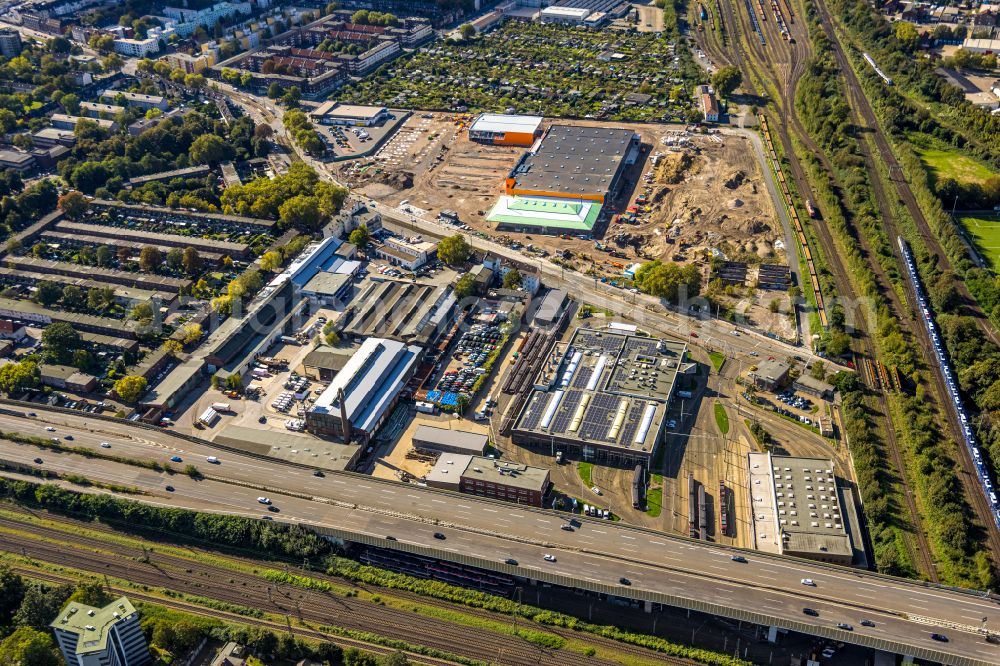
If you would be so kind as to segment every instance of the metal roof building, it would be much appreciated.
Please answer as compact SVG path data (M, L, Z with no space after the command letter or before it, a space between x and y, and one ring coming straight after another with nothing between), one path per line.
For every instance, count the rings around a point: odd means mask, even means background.
M474 141L499 145L514 145L529 146L533 144L541 132L542 117L483 113L478 116L469 127L469 138Z
M415 370L422 351L421 347L383 338L367 338L306 413L306 427L313 433L333 436L348 441L357 439L366 444L388 416Z
M443 428L419 424L412 438L412 443L415 448L429 449L449 453L475 455L483 455L489 442L486 434Z
M694 369L686 360L686 343L582 328L578 328L569 343L557 343L543 363L511 433L513 442L537 447L547 452L562 451L571 457L610 465L627 466L650 462L660 441L667 422L667 412L675 390L678 375Z
M497 231L512 231L530 233L557 234L591 234L603 208L600 204L592 201L574 201L551 197L507 196L500 197L486 217L487 221L497 224Z
M507 176L505 190L508 195L538 196L593 201L604 203L614 198L626 167L638 159L641 144L639 135L630 129L553 125L544 135L537 146L523 156Z

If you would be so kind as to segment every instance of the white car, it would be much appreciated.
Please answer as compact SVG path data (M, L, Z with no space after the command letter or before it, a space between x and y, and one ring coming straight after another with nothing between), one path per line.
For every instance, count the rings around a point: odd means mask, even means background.
M549 554L545 554L543 557L544 560L550 562L555 562L557 558L553 555Z
M56 430L56 428L49 426L45 428L46 431L51 432L55 432Z
M265 497L258 497L257 499L258 503L267 505L271 504L271 500L269 498Z
M591 489L593 492L599 496L603 494L599 487L595 486L594 485Z
M105 442L101 442L100 446L103 448L107 449L111 448L111 444L109 442L103 441Z
M815 583L812 579L808 578L803 578L800 582L804 585L809 586L816 587Z

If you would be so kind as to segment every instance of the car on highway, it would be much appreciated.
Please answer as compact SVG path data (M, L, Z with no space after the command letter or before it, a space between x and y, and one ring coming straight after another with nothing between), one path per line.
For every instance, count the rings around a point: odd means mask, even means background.
M74 436L72 435L66 435L65 434L64 439L68 441L72 441L74 440Z
M38 464L42 464L43 462L43 461L40 457L36 457L35 459L34 457L34 463Z
M279 508L273 505L269 505L268 507L268 511L275 512L279 512L280 510Z
M53 437L49 439L55 443L59 443L61 440L57 437Z
M751 357L755 357L759 356L759 353L755 351L748 352Z
M931 639L940 642L949 642L949 638L945 635L937 633L931 633L930 635Z
M506 558L505 563L509 565L516 566L518 565L518 561L516 559L512 558Z
M849 624L845 623L837 623L837 628L848 631L853 631L853 626Z
M574 527L572 525L568 524L563 524L562 526L561 524L561 529L567 531L574 531Z
M802 585L816 587L816 584L812 579L808 578L804 578L800 581Z
M48 426L44 429L48 432L55 432L56 430L57 429L51 426Z
M439 532L435 532L433 536L434 536L435 539L441 540L445 540L446 536L443 534Z
M311 474L315 477L323 477L326 475L320 470L316 470Z
M875 622L872 621L867 619L862 619L860 622L861 625L867 627L874 627L876 626Z
M542 556L544 560L550 562L556 562L557 558L553 555L549 554L546 554Z
M111 448L111 444L109 442L105 441L100 443L101 448L105 448L106 449Z
M29 417L37 417L37 414L34 412L30 412L26 414Z
M174 455L175 456L171 456L170 461L173 462L182 462L182 458L180 456Z
M206 459L207 462L213 464L220 464L220 463L219 459L215 456L207 456Z
M168 492L174 492L175 488L171 485L167 485L166 487L165 485L165 490Z
M258 503L262 504L269 505L271 504L271 500L269 498L261 496L257 498Z
M631 582L628 578L624 577L620 577L619 582L621 584L626 586L630 586Z
M747 563L747 559L744 556L740 555L732 555L731 558L732 561L742 563Z
M814 609L806 607L807 608L803 608L803 613L810 616L815 617L816 617L820 614Z
M264 515L260 517L262 518L260 519L268 521L273 521L273 519L272 517L267 515Z
M697 333L693 331L692 331L689 333L690 337L697 338L699 337Z

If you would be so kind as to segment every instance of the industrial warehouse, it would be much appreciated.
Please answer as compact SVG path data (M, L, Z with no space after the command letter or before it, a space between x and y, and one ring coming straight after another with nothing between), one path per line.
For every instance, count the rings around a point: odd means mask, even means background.
M470 126L468 131L470 140L482 143L497 145L531 146L540 135L543 118L536 116L524 116L483 113L478 116Z
M695 366L686 362L686 345L682 343L581 328L575 332L570 342L555 345L542 365L530 394L511 433L513 442L536 447L548 447L572 457L614 466L649 465L667 423L666 414L675 390L678 373L693 372Z
M531 233L590 235L599 220L603 207L616 197L624 180L622 176L629 165L636 163L640 154L641 144L639 135L631 130L610 128L552 125L529 151L525 153L510 171L505 181L505 193L487 214L487 221L497 224L497 230Z

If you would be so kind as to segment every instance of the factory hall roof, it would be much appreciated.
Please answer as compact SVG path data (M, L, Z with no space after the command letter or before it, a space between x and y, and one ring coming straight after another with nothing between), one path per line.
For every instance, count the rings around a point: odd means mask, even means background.
M343 389L346 414L352 426L367 432L372 431L382 415L405 385L422 351L421 347L383 338L367 338L316 401L310 411L339 416L342 408L337 394Z
M638 136L634 131L626 129L553 125L543 137L535 149L519 162L512 171L510 177L514 179L513 193L562 193L568 195L605 195L611 190L630 153L638 144Z
M475 119L469 129L470 132L515 133L526 133L531 134L538 130L543 120L541 116L529 116L483 113Z

